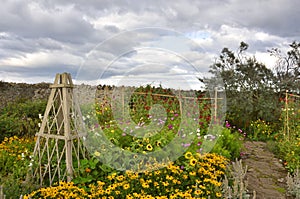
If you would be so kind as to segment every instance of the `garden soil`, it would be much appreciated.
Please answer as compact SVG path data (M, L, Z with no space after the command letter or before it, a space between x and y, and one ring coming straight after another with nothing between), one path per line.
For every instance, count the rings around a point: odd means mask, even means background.
M243 158L243 163L248 166L248 169L246 177L248 184L248 191L252 194L254 190L256 193L256 199L281 199L290 198L286 196L286 182L287 170L283 166L281 162L274 155L274 154L267 149L266 143L261 142L244 141L245 151L245 158Z

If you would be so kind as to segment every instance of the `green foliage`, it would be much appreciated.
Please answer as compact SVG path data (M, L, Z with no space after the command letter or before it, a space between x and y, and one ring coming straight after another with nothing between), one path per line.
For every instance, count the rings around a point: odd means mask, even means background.
M81 159L80 162L80 167L75 170L75 176L73 180L72 180L76 186L77 185L82 186L93 183L95 184L98 182L97 181L105 179L105 175L106 176L113 172L117 172L115 170L107 166L102 164L96 157L93 157L89 159Z
M299 123L300 115L300 105L299 101L295 101L297 100L292 98L288 100L288 109L284 108L282 112L281 120L282 122L282 126L279 133L275 137L277 142L278 152L279 157L284 160L284 164L287 169L292 173L294 172L297 167L299 167L300 163L300 127ZM286 117L288 113L288 118L286 118Z
M6 137L16 136L29 137L33 136L38 132L39 128L38 123L42 122L41 121L38 114L43 114L45 110L46 105L46 101L34 101L28 100L26 101L21 101L8 104L5 108L0 111L0 142Z
M221 52L220 56L212 66L210 72L216 76L211 79L219 76L222 78L226 92L227 104L228 110L227 115L227 119L238 126L242 127L246 130L249 126L251 121L256 121L259 119L276 124L277 123L281 113L279 97L280 99L286 90L294 92L299 92L300 66L299 68L300 56L300 42L294 42L290 45L290 49L286 54L282 54L280 50L275 48L269 51L271 55L275 56L278 60L276 67L275 65L276 70L273 71L267 68L263 63L259 63L254 56L244 55L248 48L248 44L241 42L237 52L236 53L225 47Z
M224 128L220 137L217 141L216 145L214 147L211 152L219 154L229 159L233 160L240 157L240 154L242 146L242 135L234 130L233 130L229 128Z
M4 187L4 193L7 198L19 198L21 194L27 193L35 188L34 184L30 183L26 177L32 163L32 157L31 157L35 142L31 139L20 138L16 137L5 138L3 142L0 145L0 182Z
M259 119L255 121L251 121L248 136L248 138L255 140L257 140L264 141L269 140L274 138L274 131L269 123L266 122L262 120Z
M300 164L300 135L299 137L288 140L282 140L278 142L279 153L279 157L280 157L284 160L284 164L287 169L288 169L290 173L293 173Z

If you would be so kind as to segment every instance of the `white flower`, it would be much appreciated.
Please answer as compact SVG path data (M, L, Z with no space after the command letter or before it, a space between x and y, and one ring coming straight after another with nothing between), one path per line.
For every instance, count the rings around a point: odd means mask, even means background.
M208 140L213 140L217 137L216 136L209 134L205 135L204 138L205 140L210 139Z
M42 114L39 114L39 119L42 119L43 118Z

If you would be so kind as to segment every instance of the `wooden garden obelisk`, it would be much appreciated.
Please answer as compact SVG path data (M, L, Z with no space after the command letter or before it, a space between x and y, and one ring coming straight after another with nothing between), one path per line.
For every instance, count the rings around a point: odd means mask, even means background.
M55 182L64 181L71 181L74 173L74 168L78 168L80 165L80 158L84 158L85 154L85 151L80 138L84 136L83 125L80 109L73 91L74 86L70 74L66 73L56 74L54 84L50 86L51 90L46 109L44 114L39 132L36 135L36 143L34 151L34 155L37 164L34 166L33 178L38 180L40 185L51 185Z

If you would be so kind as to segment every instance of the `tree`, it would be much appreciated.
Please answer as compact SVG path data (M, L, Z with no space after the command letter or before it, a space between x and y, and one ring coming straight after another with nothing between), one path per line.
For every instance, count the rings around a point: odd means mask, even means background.
M285 54L282 53L280 49L276 48L269 50L270 54L278 59L275 67L275 71L277 79L278 79L277 84L277 88L280 93L282 93L288 90L292 92L300 92L300 43L295 41L293 43L289 45L291 49Z
M276 79L272 71L263 64L257 61L255 57L246 56L245 53L248 48L248 44L241 42L237 52L235 53L227 48L223 49L219 57L214 64L210 67L210 71L215 77L218 75L223 79L223 83L226 91L227 105L227 118L237 125L247 127L250 121L254 121L258 119L263 119L267 121L278 119L280 110L277 110L277 104L278 102L274 92L275 84Z

